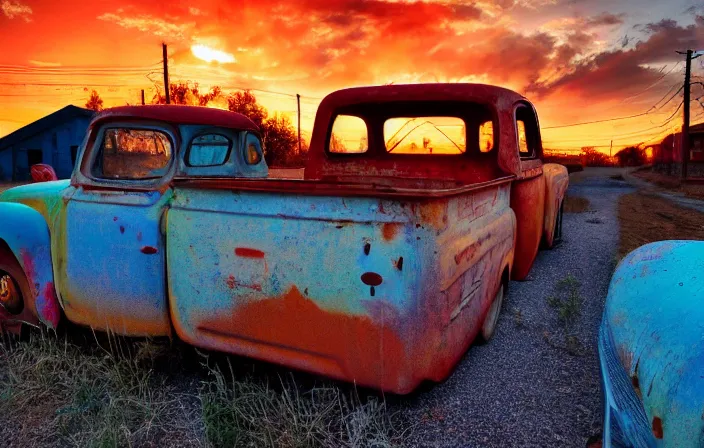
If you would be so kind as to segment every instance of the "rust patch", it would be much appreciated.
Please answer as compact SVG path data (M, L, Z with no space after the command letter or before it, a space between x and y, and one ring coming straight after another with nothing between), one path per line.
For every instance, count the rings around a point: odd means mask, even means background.
M120 226L119 229L121 234L124 234L125 230L125 227L124 226Z
M158 252L157 248L156 248L152 246L144 246L139 250L144 254L155 254Z
M20 251L23 263L24 272L27 278L30 288L35 296L40 292L37 291L38 285L36 282L36 271L34 267L34 262L31 254L25 249L21 249Z
M433 201L419 205L418 210L421 223L429 225L436 229L444 229L447 223L447 201Z
M114 218L113 216L113 220L115 223L118 219L118 218L116 215Z
M261 284L247 284L237 281L233 275L229 275L226 281L227 286L231 289L233 289L237 287L241 287L250 289L261 292L262 288Z
M43 293L45 301L42 311L43 316L53 325L53 329L57 327L60 320L60 312L53 282L47 282Z
M382 227L382 236L385 241L390 241L394 239L397 235L401 229L402 225L398 223L384 223Z
M249 302L233 309L230 313L224 311L208 315L206 320L202 321L198 328L212 333L216 337L224 337L227 344L233 344L232 336L244 344L254 343L257 358L293 365L361 384L375 386L387 390L407 389L406 384L399 384L403 370L403 361L405 357L405 348L397 334L391 329L374 321L368 315L353 315L321 309L314 301L304 297L297 287L293 286L282 296ZM337 361L331 365L330 359Z
M638 397L642 400L642 394L639 383L639 379L637 373L635 373L631 378L632 385Z
M264 258L265 254L264 252L253 248L237 247L234 251L235 255L242 257L249 258Z
M652 430L653 434L656 439L662 439L663 437L663 430L662 421L659 417L655 416L652 421Z

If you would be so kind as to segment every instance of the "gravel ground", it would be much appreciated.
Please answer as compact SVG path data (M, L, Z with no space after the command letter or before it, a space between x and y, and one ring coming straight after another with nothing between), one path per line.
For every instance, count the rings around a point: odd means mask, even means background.
M591 202L590 211L578 214L566 214L564 218L563 242L553 250L540 252L528 280L523 282L512 282L494 338L485 346L473 346L448 380L397 404L405 416L417 425L409 441L410 446L449 447L463 446L516 447L584 447L588 437L601 432L601 398L597 348L597 331L610 278L615 265L618 240L617 201L619 196L633 190L626 182L610 179L621 172L617 169L596 169L580 174L580 183L572 183L567 194L586 197ZM571 273L581 283L580 292L583 302L574 330L581 346L573 355L566 349L564 333L553 308L547 305L547 297L553 293L556 283Z

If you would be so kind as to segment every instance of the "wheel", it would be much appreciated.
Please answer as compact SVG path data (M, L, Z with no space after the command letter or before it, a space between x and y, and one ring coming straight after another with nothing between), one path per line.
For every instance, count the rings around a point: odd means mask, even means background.
M17 282L9 273L0 270L0 305L8 312L13 315L17 314L22 310L23 304L22 295Z
M480 335L483 342L487 342L493 336L499 317L503 302L505 287L502 282L493 300L482 326Z
M8 248L0 246L0 333L6 332L18 335L21 335L25 327L22 322L34 322L33 316L29 310L24 306L24 297L30 297L30 292L29 285L23 270L12 253Z

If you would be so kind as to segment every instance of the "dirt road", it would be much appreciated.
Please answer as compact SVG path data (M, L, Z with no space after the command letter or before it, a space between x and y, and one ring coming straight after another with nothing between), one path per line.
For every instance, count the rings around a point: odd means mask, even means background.
M589 169L572 182L567 194L588 198L590 211L564 215L563 244L553 250L541 252L527 282L512 282L495 337L486 345L472 347L451 377L444 383L399 404L405 414L418 425L410 441L412 446L565 447L584 447L588 437L601 431L601 397L596 343L598 327L611 274L615 265L618 239L617 203L619 196L633 190L626 182L614 179L621 173L619 169ZM564 325L557 319L557 309L547 304L558 283L571 275L582 285L574 287L581 303L570 332L575 338L566 338Z

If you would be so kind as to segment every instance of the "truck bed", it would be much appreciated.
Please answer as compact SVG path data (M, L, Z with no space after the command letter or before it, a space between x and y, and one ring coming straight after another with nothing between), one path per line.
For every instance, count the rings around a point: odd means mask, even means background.
M328 196L338 196L347 197L352 196L390 198L437 198L450 197L501 185L513 181L515 175L506 175L487 182L464 184L456 182L423 179L383 178L365 178L365 183L345 182L330 182L289 178L250 179L246 178L175 178L174 183L176 187L215 190L266 192L285 193L303 195ZM277 176L289 174L277 172Z

